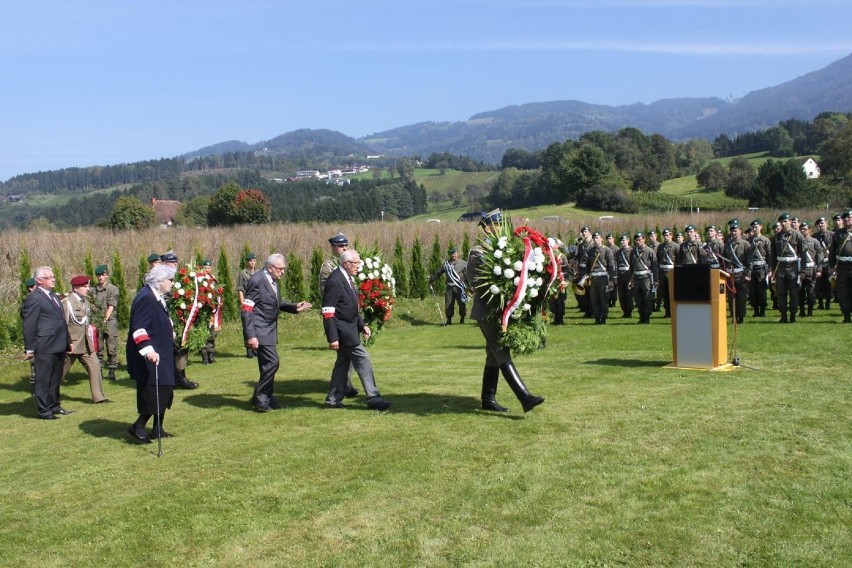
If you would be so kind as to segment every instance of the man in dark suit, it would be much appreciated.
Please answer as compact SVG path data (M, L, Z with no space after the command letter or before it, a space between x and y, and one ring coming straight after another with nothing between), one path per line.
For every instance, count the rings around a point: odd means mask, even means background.
M37 286L25 299L21 311L26 353L26 358L34 360L35 378L34 391L39 418L47 420L57 419L57 415L67 415L73 413L60 406L60 385L65 354L73 350L65 321L65 315L58 296L52 291L56 282L51 267L44 266L36 269L34 275Z
M145 428L148 420L154 415L153 437L172 437L162 427L165 410L171 407L175 383L175 367L172 323L168 314L164 297L171 287L175 270L165 265L156 265L145 276L145 286L138 291L131 305L129 330L126 345L126 353L130 377L136 382L138 419L126 430L130 436L142 443L151 443Z
M279 358L276 347L278 341L277 324L279 310L297 314L313 306L308 302L290 303L281 299L278 282L286 268L284 256L278 253L270 255L266 260L264 268L253 275L245 286L244 300L241 308L242 320L245 332L246 346L255 351L257 356L260 376L251 401L257 412L265 412L282 408L273 395L275 375L279 367Z
M340 255L340 266L331 272L325 284L323 295L322 312L323 322L329 348L337 352L337 357L332 373L329 392L324 403L330 408L344 408L343 400L347 392L347 382L348 370L351 364L360 378L366 394L368 408L376 410L387 410L392 404L383 400L375 383L371 359L360 339L360 332L369 338L371 331L360 315L358 298L352 278L358 271L361 261L359 254L353 249L349 249Z

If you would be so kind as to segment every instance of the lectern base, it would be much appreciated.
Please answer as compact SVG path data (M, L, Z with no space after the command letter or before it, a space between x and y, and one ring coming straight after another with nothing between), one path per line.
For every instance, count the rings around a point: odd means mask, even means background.
M716 367L708 368L686 367L681 367L677 366L673 363L670 363L662 368L683 370L698 371L725 372L733 371L739 367L730 363L726 363L722 365Z

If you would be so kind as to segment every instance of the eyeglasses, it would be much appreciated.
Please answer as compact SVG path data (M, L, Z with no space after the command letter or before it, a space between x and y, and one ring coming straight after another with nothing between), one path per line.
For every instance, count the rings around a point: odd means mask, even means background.
M282 271L286 269L286 265L284 266L274 266L274 265L271 267L279 271Z
M352 261L345 261L346 264L354 265L358 265L362 264L362 261L360 260L356 260Z

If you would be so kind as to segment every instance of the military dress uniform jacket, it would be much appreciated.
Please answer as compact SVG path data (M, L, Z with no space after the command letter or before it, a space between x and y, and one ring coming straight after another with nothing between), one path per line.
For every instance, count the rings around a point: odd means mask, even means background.
M98 285L92 288L90 293L102 315L105 316L108 306L113 306L113 310L108 320L105 319L105 323L116 321L116 313L118 301L118 287L107 281L103 287Z
M652 283L658 278L658 272L657 257L652 248L647 246L635 247L632 252L630 259L631 279L635 281L641 279L650 279Z
M824 261L823 248L822 244L816 239L812 237L804 237L805 252L804 250L805 263L800 270L807 273L808 277L814 277L816 272L822 270L822 266Z
M749 240L752 250L752 273L758 276L768 270L768 264L771 257L771 243L769 239L763 235L753 237Z
M805 244L803 235L799 231L791 230L788 232L781 231L771 239L770 268L773 272L788 269L791 267L795 268L799 271L804 271L807 261L805 254Z
M477 288L481 281L480 268L483 263L483 250L477 246L470 250L467 265L466 277L469 284L474 293L472 306L470 314L470 318L475 321L483 321L490 318L496 318L495 310L490 308L483 297L483 292Z
M617 269L615 258L611 248L603 244L600 249L595 249L594 246L589 250L588 257L589 259L587 269L587 274L591 277L607 276L610 281L616 279Z
M631 276L630 269L631 271L631 257L633 248L629 246L622 246L615 252L615 256L619 280L625 279L629 280Z
M829 263L832 268L839 268L840 264L848 266L852 263L852 232L845 228L834 232L829 251Z
M249 280L246 286L244 303L241 309L241 315L247 339L256 338L259 345L276 345L278 341L277 323L279 310L294 314L297 313L297 305L281 299L279 295L279 288L265 268L256 272Z
M242 291L245 295L245 289L247 284L250 278L256 273L251 271L247 268L245 268L239 272L237 278L236 291Z
M51 354L65 353L69 350L70 341L64 313L57 295L40 288L36 288L25 299L21 309L25 349L34 353Z
M171 320L166 308L160 301L156 292L149 286L143 286L134 298L131 307L129 330L126 345L126 354L130 377L137 382L137 386L150 385L175 386L174 341L174 333ZM145 357L153 349L159 356L159 366L155 365Z
M442 264L441 268L431 275L429 282L433 282L446 273L448 264L463 283L466 279L467 262L461 259L457 259L456 261L447 261ZM447 287L454 287L459 288L455 286L449 274L447 274Z
M667 243L665 242L659 244L657 251L657 262L659 272L666 273L674 269L675 263L678 253L678 244L673 241Z
M679 245L677 256L675 259L675 265L680 266L694 264L704 264L709 265L713 263L709 261L707 249L698 241L685 241Z
M326 281L322 304L322 313L324 329L328 343L339 342L341 346L352 347L358 346L361 342L360 333L365 329L365 323L360 313L357 293L348 274L340 268L333 271Z
M96 352L95 337L89 330L89 325L90 307L85 298L80 298L76 293L71 292L63 301L70 340L73 345L73 349L72 354L78 355Z
M736 281L743 281L747 275L750 279L752 273L753 251L751 244L746 239L738 238L729 240L725 247L723 257L729 262L729 266L726 267Z

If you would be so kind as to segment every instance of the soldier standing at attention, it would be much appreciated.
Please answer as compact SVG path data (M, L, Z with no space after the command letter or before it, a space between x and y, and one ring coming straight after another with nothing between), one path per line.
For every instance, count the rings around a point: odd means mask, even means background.
M653 312L659 312L662 304L662 301L659 290L657 288L659 284L658 274L654 274L655 282L655 287L652 291ZM658 240L657 234L655 230L651 230L647 232L646 245L654 251L656 257L661 243Z
M679 246L677 255L675 261L675 266L680 266L692 264L698 264L701 257L699 249L699 242L695 228L692 224L685 226L685 233L683 242Z
M787 213L782 213L778 218L782 228L774 237L771 242L770 270L769 277L776 282L776 292L781 318L778 323L795 323L796 314L798 307L798 292L800 284L804 277L804 270L806 263L804 238L800 232L791 228L791 216Z
M629 244L629 236L625 233L620 236L621 247L614 252L615 256L617 268L617 278L618 300L623 313L622 318L627 319L632 318L632 313L634 306L633 295L631 289L631 254L633 249Z
M202 364L212 364L216 363L215 356L215 346L216 338L221 328L216 327L212 317L209 326L209 334L206 340L205 345L201 348ZM218 281L212 273L212 261L205 257L201 262L198 273L207 274L214 284Z
M836 290L841 310L844 316L843 323L852 323L852 211L845 211L841 217L844 227L834 232L831 244L829 262L833 269L836 280Z
M669 287L669 276L675 265L675 258L677 257L678 247L672 240L672 231L667 228L662 231L663 237L663 242L657 247L658 279L658 296L662 301L664 312L664 318L671 318L671 309Z
M606 244L612 251L615 256L617 252L619 247L615 242L614 237L612 233L607 233L605 237L606 239ZM609 293L609 307L614 307L618 299L619 293L617 286L613 286Z
M244 303L245 297L245 288L249 280L256 270L257 257L255 253L249 252L245 258L245 267L238 273L237 278L236 288L238 295L238 299L240 307ZM254 351L246 345L246 358L252 359L255 355Z
M820 244L822 249L823 261L822 265L819 267L821 275L817 280L815 284L815 295L818 303L817 310L830 309L832 293L831 286L829 279L830 272L829 268L828 253L833 235L832 231L828 230L826 220L823 216L816 220L815 226L816 230L812 235Z
M577 246L578 279L589 273L587 265L591 260L589 257L589 252L593 245L591 233L589 227L585 226L580 229L580 236ZM576 295L578 307L584 314L583 318L592 317L592 312L590 300L590 295L588 294Z
M589 261L587 267L589 277L590 301L593 316L597 325L605 325L609 310L608 292L615 284L617 271L613 251L608 247L603 245L601 234L596 231L592 234L592 246L588 253Z
M439 270L432 275L429 280L430 285L442 275L446 275L445 308L446 321L443 325L451 325L455 307L457 303L460 319L459 324L465 324L467 295L465 287L467 262L459 258L459 253L457 247L451 247L448 251L449 259L444 262Z
M340 256L349 249L349 242L347 237L341 233L338 234L328 239L331 249L332 257L324 262L321 266L319 276L320 298L324 296L326 282L334 270L339 268ZM347 374L346 391L343 398L353 398L359 395L359 391L352 383L352 375L354 371L354 365L350 363Z
M707 229L707 241L704 246L704 250L706 254L706 264L709 264L712 269L720 269L720 264L719 257L721 256L724 249L724 244L719 238L719 232L715 225L710 225Z
M799 317L813 317L813 310L816 300L816 283L822 276L822 267L824 260L822 244L817 240L811 236L811 230L807 221L800 223L800 231L803 236L805 244L805 252L806 262L803 268L804 276L800 287L799 300Z
M733 281L733 287L729 291L729 308L732 316L738 324L743 323L746 310L746 302L749 283L751 279L753 254L752 247L749 242L742 238L741 230L737 219L730 219L729 224L729 239L726 244L723 256L730 264L729 270Z
M98 353L98 358L102 367L106 366L108 370L108 380L115 381L118 364L117 348L118 344L118 326L116 314L118 299L118 290L116 286L109 282L109 273L107 265L100 265L95 268L97 284L90 292L96 307L101 316L102 323L99 330ZM106 363L105 360L104 351L106 351Z
M639 324L649 324L651 315L653 311L653 291L658 271L657 256L654 250L645 244L645 237L641 231L634 234L634 246L630 258L631 287L635 295L636 306L639 313Z
M761 233L762 223L760 219L756 219L751 222L752 235L749 241L752 248L752 264L751 279L749 283L749 297L751 306L753 310L753 317L764 317L767 304L768 270L768 260L770 256L771 243L769 239Z

